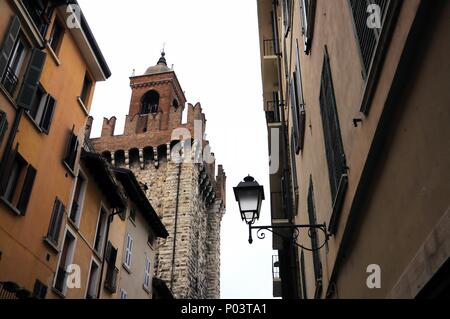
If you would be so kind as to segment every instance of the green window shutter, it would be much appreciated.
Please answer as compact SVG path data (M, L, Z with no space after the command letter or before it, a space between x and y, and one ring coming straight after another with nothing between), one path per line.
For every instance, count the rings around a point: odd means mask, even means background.
M30 165L29 164L27 171L21 194L19 200L17 207L17 209L22 213L20 214L25 215L26 211L29 201L34 183L35 178L36 174L36 169Z
M18 151L18 144L15 149L11 149L11 152L7 158L5 158L4 166L3 168L2 175L0 178L0 195L4 195L5 192L10 178L10 173L17 155Z
M21 26L19 16L14 16L11 23L8 31L3 42L0 53L0 78L2 78L5 72L14 47L14 45L19 35L20 30Z
M28 64L24 79L20 92L17 99L17 105L27 110L30 109L39 84L39 82L46 58L46 54L38 49L33 48L29 64Z

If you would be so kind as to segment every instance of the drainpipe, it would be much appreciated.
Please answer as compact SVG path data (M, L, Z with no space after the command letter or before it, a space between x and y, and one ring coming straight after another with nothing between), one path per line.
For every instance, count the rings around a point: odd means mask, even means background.
M179 213L179 196L180 190L181 174L182 164L181 161L178 165L178 177L177 186L176 207L175 214L174 235L173 247L172 256L171 277L170 284L170 288L173 294L174 271L175 265L175 263L176 241L177 237L178 211Z
M101 291L103 284L102 286L103 275L106 259L106 250L109 239L110 225L112 224L114 216L119 214L123 211L119 209L115 209L115 212L109 215L108 214L105 242L104 244L103 251L102 261L100 274L98 291L97 294L97 299L100 299Z

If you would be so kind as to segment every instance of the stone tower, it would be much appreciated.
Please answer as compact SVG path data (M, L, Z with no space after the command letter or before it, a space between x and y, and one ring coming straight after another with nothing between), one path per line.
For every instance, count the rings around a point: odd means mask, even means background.
M164 51L157 64L147 69L144 75L130 77L130 83L132 91L131 101L123 135L114 135L116 118L104 119L101 136L91 140L95 149L110 161L112 165L127 167L132 170L146 191L147 196L169 232L169 238L164 242L159 242L155 275L166 282L176 298L220 298L220 230L222 217L225 212L225 192L226 178L223 168L220 164L216 172L214 154L209 152L209 142L205 140L205 127L206 121L200 104L187 104L187 122L182 124L182 116L186 103L186 98L174 71L167 66ZM88 127L92 126L92 119Z

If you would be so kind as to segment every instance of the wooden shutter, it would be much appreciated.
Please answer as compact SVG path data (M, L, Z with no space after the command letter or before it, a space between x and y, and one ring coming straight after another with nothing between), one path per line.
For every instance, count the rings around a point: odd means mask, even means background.
M43 117L41 123L41 128L44 132L48 134L50 130L51 123L53 118L54 111L56 106L56 101L52 96L48 95L44 112Z
M331 191L333 203L335 200L338 190L340 180L342 175L346 173L346 160L340 129L333 84L330 63L327 51L325 47L325 55L323 64L321 84L320 95L320 105L324 136L325 148L328 166Z
M75 161L77 149L78 147L78 141L77 137L74 133L74 128L73 126L72 130L69 135L68 141L65 158L64 159L65 163L72 169L74 168Z
M322 278L322 268L318 248L317 229L310 229L311 245L312 250L313 248L313 261L314 271L316 283ZM314 193L313 186L312 177L310 177L308 196L307 200L308 212L309 221L310 225L317 225L315 206L314 201Z
M65 211L65 208L61 201L57 198L56 199L54 205L51 219L50 223L47 237L56 245L58 245L59 241L59 236L62 223Z
M293 128L294 135L293 136L295 143L297 149L297 140L299 136L298 117L298 111L296 95L295 90L295 86L294 79L292 79L290 85L290 94L291 104ZM295 78L295 73L294 76Z
M5 162L1 164L5 166L1 167L0 168L0 169L4 169L1 171L2 175L1 177L0 175L0 194L2 194L3 195L6 190L8 182L10 177L10 173L18 152L18 143L16 147L16 148L11 150L11 153L5 158Z
M2 141L4 136L6 131L7 131L8 125L6 113L2 111L0 111L0 147L2 143Z
M27 171L21 194L18 202L17 209L21 212L22 216L26 214L26 210L28 205L32 190L33 187L36 174L36 170L33 166L29 165L28 166Z
M5 72L7 68L8 64L10 58L16 41L19 35L20 30L21 26L19 16L14 16L12 20L8 31L3 42L0 53L0 79L2 79Z
M25 74L24 80L19 94L17 100L17 105L27 110L31 108L34 97L38 88L41 75L45 63L46 57L46 53L43 52L36 48L33 48L32 51L30 61L27 67Z

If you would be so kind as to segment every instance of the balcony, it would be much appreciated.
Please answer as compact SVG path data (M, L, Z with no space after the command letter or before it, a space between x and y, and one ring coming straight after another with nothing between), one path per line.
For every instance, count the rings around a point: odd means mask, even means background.
M267 40L263 40L263 50L264 58L272 58L276 59L278 54L279 54L279 49L277 44L276 43L275 39L265 39Z
M106 290L113 294L114 293L117 291L117 281L119 270L117 267L113 266L112 267L108 267L105 280L104 287Z
M280 110L283 106L284 105L284 101L274 100L272 101L266 101L265 104L264 109L266 112L266 119L267 123L278 123L281 121L280 114Z
M273 285L273 295L275 298L282 297L282 290L280 274L279 262L279 258L278 255L273 255L272 258L272 265Z
M16 90L17 89L18 79L15 73L12 69L8 67L3 78L1 82L6 91L8 92L11 97L13 97Z

